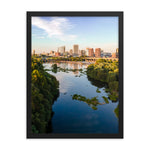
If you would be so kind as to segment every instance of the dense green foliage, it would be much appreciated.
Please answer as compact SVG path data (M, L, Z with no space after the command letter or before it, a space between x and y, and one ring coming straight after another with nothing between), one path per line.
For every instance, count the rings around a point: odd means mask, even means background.
M41 61L46 60L60 61L85 61L86 57L87 56L83 57L85 56L75 57L67 57L69 58L65 57L56 57L42 56L34 56L35 58Z
M95 64L92 64L88 66L87 70L87 74L89 77L102 82L106 83L108 87L107 92L110 92L109 98L113 101L117 101L118 97L119 85L119 76L118 61L115 61L103 59L98 59L100 60L97 60Z
M101 93L101 92L98 87L96 91L97 93Z
M106 104L109 104L108 98L104 96L103 97L103 98Z
M92 106L90 107L94 110L97 110L97 106L100 105L106 104L104 103L100 103L97 98L98 97L93 97L90 99L80 95L76 94L75 93L72 97L73 101L74 100L82 101L86 103L90 106Z
M37 60L32 58L31 67L32 70L31 75L32 80L31 83L31 98L32 116L32 132L35 133L45 133L48 122L51 118L52 112L52 106L54 99L58 96L59 92L58 87L59 87L59 83L54 76L53 76L48 73L47 73L42 64L42 63Z
M85 61L85 58L87 58L82 56L80 57L67 57L69 58L61 57L53 57L47 58L51 60L64 61Z
M52 70L51 71L55 73L57 73L57 68L58 70L57 64L54 64L50 67L52 67Z
M58 60L61 61L59 60L66 61L85 61L85 57L81 57L83 56L79 57L67 57L69 58L61 57L54 57L48 58L54 60Z

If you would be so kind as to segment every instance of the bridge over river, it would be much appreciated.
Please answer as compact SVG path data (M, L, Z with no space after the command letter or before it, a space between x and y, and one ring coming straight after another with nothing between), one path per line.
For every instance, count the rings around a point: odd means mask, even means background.
M114 58L110 57L111 58L106 58L92 57L86 57L82 59L84 60L82 61L89 62L94 62L99 59L105 59L114 61L118 61L118 58ZM62 59L56 59L48 58L44 58L43 57L42 62L46 62L59 61L70 61L69 58L65 58L64 60Z

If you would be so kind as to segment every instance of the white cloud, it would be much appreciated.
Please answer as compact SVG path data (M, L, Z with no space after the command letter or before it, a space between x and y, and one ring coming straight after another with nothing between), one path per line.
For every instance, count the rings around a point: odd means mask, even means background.
M69 30L73 28L73 26L69 21L67 18L59 18L55 17L51 20L50 21L42 19L39 17L32 17L32 25L34 25L39 28L43 29L48 35L48 37L53 38L59 39L59 40L63 41L70 40L74 40L77 36L72 34L68 34L64 33L68 30Z

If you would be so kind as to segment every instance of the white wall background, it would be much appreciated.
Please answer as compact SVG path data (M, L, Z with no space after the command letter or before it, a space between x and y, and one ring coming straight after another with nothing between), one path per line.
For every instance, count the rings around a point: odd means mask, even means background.
M96 0L86 1L76 0L75 1L69 0L57 0L53 1L47 0L28 0L24 1L18 0L7 0L1 1L0 8L0 149L3 150L11 149L20 150L24 150L37 149L35 150L48 149L59 150L61 149L70 150L84 149L89 150L93 149L118 150L136 149L137 148L146 150L150 148L149 142L150 140L150 90L149 86L150 82L150 62L149 64L150 56L150 13L148 0L123 0L125 1L117 0L102 0L104 1ZM121 140L117 139L72 139L58 139L32 140L26 139L26 11L124 11L124 80L124 139Z

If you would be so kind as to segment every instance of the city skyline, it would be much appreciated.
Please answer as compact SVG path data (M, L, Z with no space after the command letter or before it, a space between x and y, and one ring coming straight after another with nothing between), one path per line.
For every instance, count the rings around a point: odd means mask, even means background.
M115 52L116 48L118 48L118 17L32 17L32 50L35 49L37 53L48 52L52 50L57 51L59 46L60 47L64 45L65 45L67 51L68 51L74 47L72 46L76 44L79 45L80 50L84 49L84 51L87 47L92 48L100 48L105 51L110 52Z
M65 50L65 46L60 47L59 46L58 51L52 51L52 50L49 52L38 53L34 50L32 51L32 55L39 56L43 56L56 57L54 56L59 57L59 56L63 57L61 56L66 57L79 57L83 56L88 57L95 57L104 58L108 57L117 58L119 57L118 53L119 55L119 50L117 47L116 51L111 53L112 52L106 52L102 50L100 49L102 48L95 48L95 50L92 48L86 48L86 50L79 50L79 45L73 45L73 49L71 49L68 51Z

